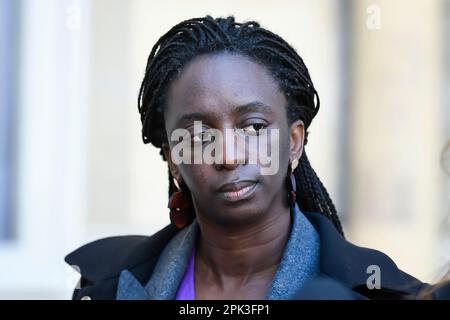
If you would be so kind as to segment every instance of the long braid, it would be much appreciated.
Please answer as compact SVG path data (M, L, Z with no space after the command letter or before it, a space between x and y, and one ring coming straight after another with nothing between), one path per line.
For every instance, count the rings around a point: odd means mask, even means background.
M320 212L330 218L339 232L344 235L341 223L337 214L337 211L326 189L310 164L305 152L302 153L298 169L293 172L296 178L297 188L297 202L301 210L306 211Z
M163 113L168 85L182 70L187 63L200 54L227 52L244 55L267 67L288 99L287 113L289 124L301 118L304 123L306 131L304 145L308 143L308 128L320 107L320 102L318 94L313 84L308 70L302 59L292 47L279 36L263 28L255 21L240 23L235 22L234 17L220 18L215 19L210 16L183 21L173 27L155 43L148 58L144 77L139 91L138 106L142 124L142 136L144 143L151 143L160 149L167 138L164 123ZM332 221L339 232L343 234L342 227L334 205L327 191L311 166L304 151L298 167L294 172L297 183L297 201L301 210L321 213ZM169 170L169 194L175 191L172 175Z

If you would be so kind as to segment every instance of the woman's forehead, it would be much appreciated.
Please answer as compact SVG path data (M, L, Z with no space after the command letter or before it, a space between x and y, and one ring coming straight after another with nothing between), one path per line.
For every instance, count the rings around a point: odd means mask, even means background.
M222 53L213 55L202 55L197 57L186 66L181 73L170 85L167 100L167 107L175 109L169 111L178 111L188 109L200 109L204 110L208 108L242 105L254 101L260 101L266 105L279 107L285 105L285 99L277 84L267 68L245 56L233 54Z

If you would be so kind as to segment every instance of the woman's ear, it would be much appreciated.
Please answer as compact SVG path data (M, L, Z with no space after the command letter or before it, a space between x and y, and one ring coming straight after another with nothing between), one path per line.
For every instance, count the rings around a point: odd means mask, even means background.
M169 168L170 171L173 177L179 182L182 180L181 175L179 171L177 166L173 163L171 156L170 148L168 144L167 143L163 143L162 145L162 149L164 154L164 156L168 164Z
M290 160L296 159L300 159L301 155L302 157L304 142L304 137L305 131L304 124L302 120L298 120L291 124L290 129Z

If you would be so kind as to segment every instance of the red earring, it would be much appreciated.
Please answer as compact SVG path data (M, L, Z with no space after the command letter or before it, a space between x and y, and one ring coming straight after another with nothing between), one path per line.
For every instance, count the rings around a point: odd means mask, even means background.
M174 182L178 189L179 190L175 192L170 196L168 204L168 208L170 208L170 219L171 223L175 225L177 229L181 229L192 222L194 216L191 203L187 197L183 193L175 179L174 178Z
M298 159L294 159L288 166L288 173L286 177L286 185L288 192L288 202L290 207L293 208L295 207L296 199L296 180L294 175L293 172L298 165L299 162Z

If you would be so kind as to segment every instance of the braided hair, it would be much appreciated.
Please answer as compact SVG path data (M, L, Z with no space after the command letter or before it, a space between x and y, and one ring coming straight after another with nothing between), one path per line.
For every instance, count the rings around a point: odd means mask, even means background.
M299 119L303 121L306 130L319 110L320 102L318 94L312 83L308 70L302 59L290 45L279 36L263 28L256 22L237 23L232 15L226 18L214 18L209 15L205 17L186 20L176 25L160 38L153 47L148 58L145 75L140 88L138 99L138 108L142 124L142 136L144 143L151 143L156 147L161 149L160 154L164 157L162 146L167 139L164 122L164 109L166 94L170 83L182 70L185 65L198 55L226 52L244 55L265 66L270 72L287 98L287 117L290 124ZM339 233L343 235L343 230L334 205L327 191L311 166L304 151L294 172L297 183L297 202L301 211L318 212L324 215L332 221ZM169 169L169 195L176 190ZM304 146L308 140L308 131L305 132Z

